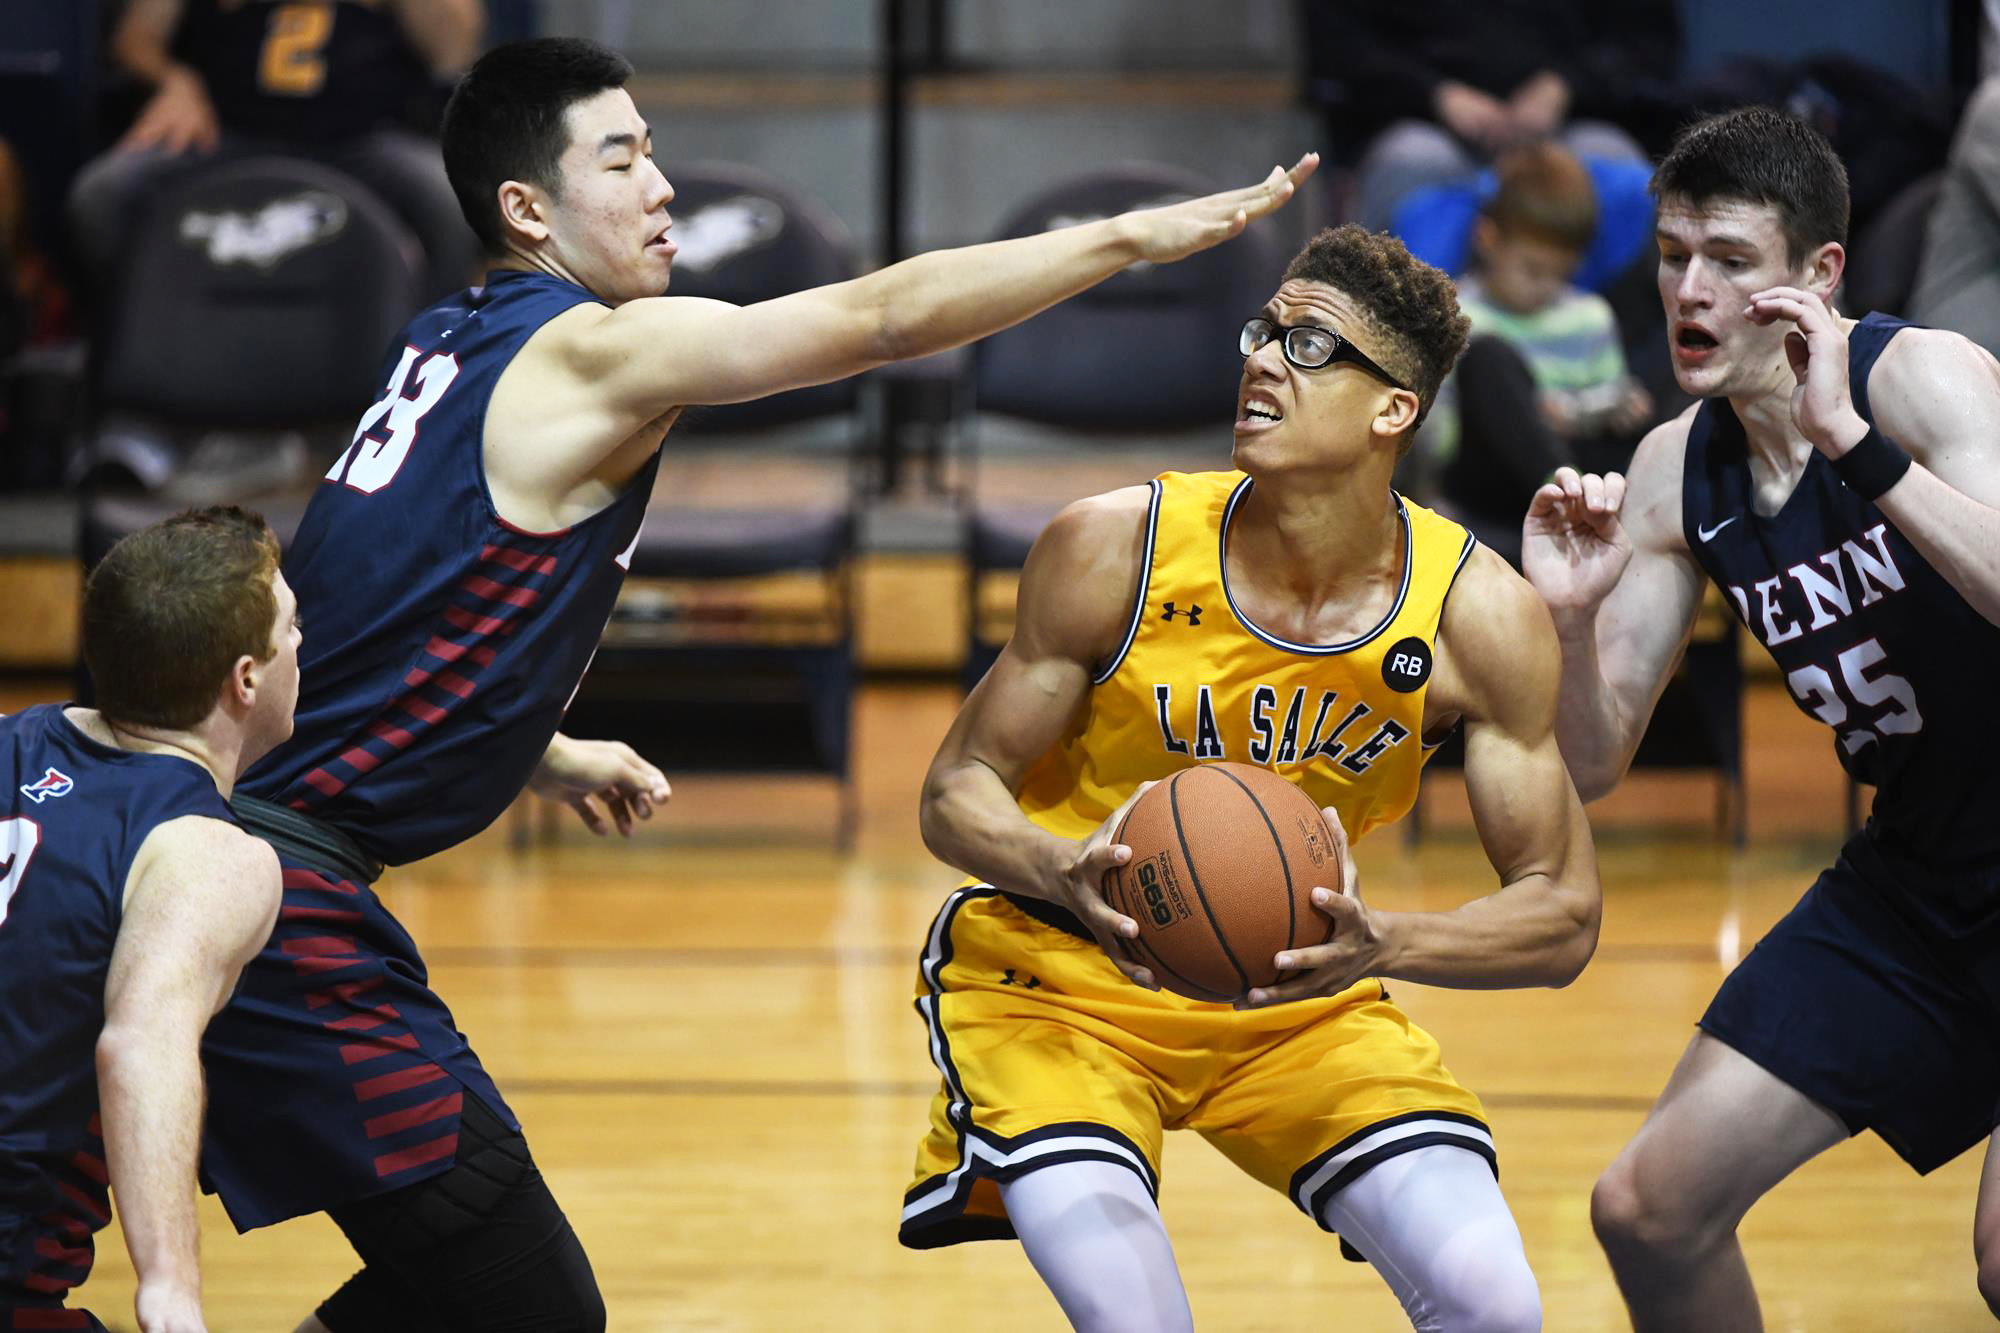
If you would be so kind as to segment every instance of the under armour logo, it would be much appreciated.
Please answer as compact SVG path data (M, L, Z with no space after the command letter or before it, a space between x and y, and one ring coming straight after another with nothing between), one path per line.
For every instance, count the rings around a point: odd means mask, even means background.
M1176 615L1181 615L1186 617L1190 626L1199 626L1202 608L1196 603L1186 610L1177 610L1175 602L1170 600L1163 603L1163 609L1162 620L1172 621Z
M1004 975L1001 984L1020 986L1030 990L1040 988L1041 984L1038 978L1029 975L1025 982L1018 979L1014 968L1004 969Z

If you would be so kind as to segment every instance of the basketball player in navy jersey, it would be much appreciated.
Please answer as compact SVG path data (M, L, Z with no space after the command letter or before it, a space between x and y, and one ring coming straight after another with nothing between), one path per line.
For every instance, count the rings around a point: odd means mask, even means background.
M2000 1097L2000 794L2000 718L1990 687L2000 636L2000 365L1965 338L1875 315L1847 319L1829 305L1844 269L1848 198L1843 166L1816 131L1774 111L1748 108L1690 126L1657 171L1659 280L1678 381L1702 402L1646 437L1627 477L1560 474L1538 493L1525 523L1525 571L1554 611L1565 654L1559 738L1581 792L1601 795L1621 777L1694 619L1704 578L1715 581L1751 634L1771 653L1799 707L1833 728L1836 756L1854 778L1878 788L1870 819L1796 906L1727 978L1646 1123L1596 1186L1592 1218L1638 1328L1725 1330L1760 1328L1757 1299L1734 1229L1753 1202L1813 1156L1862 1130L1873 1130L1921 1173L1990 1141L1974 1229L1980 1290L2000 1311L2000 1156L1990 1148Z
M529 784L584 800L603 793L626 825L666 797L662 777L622 748L567 740L556 729L611 611L651 493L663 438L684 406L743 401L949 348L1010 325L1139 261L1168 262L1225 240L1284 203L1317 164L1311 156L1249 188L1029 238L918 257L856 280L748 307L670 297L672 188L652 161L652 133L623 87L631 66L591 42L549 39L496 48L462 79L444 119L444 159L467 219L494 257L489 281L417 315L386 359L381 395L319 488L285 564L315 630L296 738L246 777L236 808L280 849L288 915L208 1038L212 1103L203 1166L236 1224L245 1229L324 1209L353 1241L365 1267L301 1326L304 1330L599 1329L606 1317L587 1258L535 1168L516 1121L428 983L414 944L369 887L381 870L455 845L487 826Z
M93 570L82 610L82 646L98 692L97 709L44 705L0 720L0 1329L103 1329L86 1310L64 1308L65 1293L86 1280L93 1258L92 1234L109 1221L111 1188L138 1279L136 1313L142 1333L198 1333L203 1327L196 1248L196 1150L202 1113L199 1036L273 926L280 897L279 867L270 849L238 828L225 803L240 770L288 734L297 687L297 606L278 569L278 545L260 518L225 508L181 515L126 537Z

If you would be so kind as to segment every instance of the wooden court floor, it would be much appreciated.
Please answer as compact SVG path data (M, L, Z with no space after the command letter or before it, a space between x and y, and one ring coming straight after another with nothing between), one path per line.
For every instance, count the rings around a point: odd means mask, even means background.
M519 853L501 828L452 853L389 875L383 892L424 947L434 980L523 1120L540 1163L589 1249L617 1330L1033 1330L1063 1326L1016 1245L987 1243L916 1254L895 1245L898 1206L935 1078L909 999L920 938L954 876L928 860L915 832L916 783L956 700L941 686L872 686L857 717L864 822L856 854L842 859L826 845L836 807L826 783L678 776L674 806L631 845L602 845L569 830ZM1590 1182L1642 1119L1720 977L1799 894L1838 843L1842 793L1826 737L1766 686L1750 702L1751 847L1737 854L1711 832L1712 789L1700 776L1641 776L1595 811L1607 898L1602 946L1583 978L1562 992L1456 992L1399 985L1397 999L1440 1039L1453 1072L1486 1099L1501 1150L1504 1184L1541 1282L1549 1330L1618 1329L1623 1311L1587 1225ZM1992 1327L1974 1288L1969 1234L1979 1155L1918 1180L1876 1140L1860 1139L1812 1164L1749 1215L1743 1236L1771 1330L1954 1330ZM1387 1290L1279 1197L1240 1176L1195 1137L1174 1136L1166 1156L1161 1203L1202 1330L1407 1328ZM222 1333L285 1330L351 1271L351 1252L322 1218L237 1237L207 1200L202 1238L210 1327ZM1445 906L1484 890L1490 880L1450 775L1439 776L1421 846L1381 833L1361 848L1363 893L1384 906ZM104 1233L88 1303L115 1328L131 1328L131 1271L115 1228Z

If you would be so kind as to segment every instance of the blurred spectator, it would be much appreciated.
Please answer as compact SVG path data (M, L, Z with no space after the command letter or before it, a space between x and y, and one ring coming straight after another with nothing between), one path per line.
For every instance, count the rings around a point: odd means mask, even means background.
M1347 215L1372 231L1386 228L1397 202L1415 188L1461 180L1512 145L1553 136L1579 155L1644 161L1647 153L1625 123L1645 122L1642 135L1671 120L1671 79L1678 52L1678 27L1672 0L1630 0L1616 5L1587 0L1400 0L1393 4L1340 4L1332 0L1304 0L1312 95L1327 107L1337 151L1350 160L1359 153Z
M283 4L249 0L130 0L111 36L111 57L117 68L154 91L130 129L112 149L83 168L70 197L73 239L89 284L109 285L135 217L171 176L199 160L274 152L310 157L349 174L373 191L409 225L429 260L428 290L440 295L467 282L479 261L479 247L448 184L434 130L438 88L477 54L484 19L481 0L318 0Z
M1911 318L1921 323L1957 331L2000 357L2000 76L1983 82L1967 105L1953 141L1940 194L1930 218L1911 304Z
M1551 142L1513 150L1498 165L1499 184L1475 223L1473 272L1459 284L1461 309L1472 322L1472 339L1426 429L1436 433L1426 446L1445 459L1441 487L1444 506L1494 549L1518 564L1521 519L1536 488L1564 463L1599 472L1622 468L1653 413L1652 398L1628 372L1615 319L1607 300L1571 284L1597 227L1597 205L1590 175L1573 155Z
M30 236L26 181L18 159L7 142L0 139L0 362L27 344L53 341L69 333L69 301L49 262L34 246Z

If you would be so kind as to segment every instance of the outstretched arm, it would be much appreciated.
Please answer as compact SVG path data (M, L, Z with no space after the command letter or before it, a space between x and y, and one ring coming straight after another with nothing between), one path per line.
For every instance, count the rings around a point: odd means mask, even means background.
M268 846L220 820L189 816L161 825L147 838L133 869L105 991L105 1023L95 1051L111 1188L138 1279L138 1319L144 1333L185 1333L202 1328L196 1240L196 1165L203 1112L199 1043L208 1021L227 999L243 966L269 938L281 897L278 859Z
M1353 855L1343 848L1344 884L1315 888L1314 903L1335 920L1334 937L1329 944L1278 954L1278 967L1308 969L1303 977L1249 993L1249 1006L1333 994L1368 976L1432 985L1472 989L1567 985L1594 953L1602 904L1592 838L1554 736L1560 662L1555 635L1542 601L1501 559L1482 549L1461 576L1440 628L1437 672L1429 688L1462 715L1466 731L1466 778L1477 829L1501 886L1449 912L1399 913L1368 906L1360 897Z
M1880 433L1910 455L1914 463L1874 503L1898 530L1977 612L2000 625L2000 367L1991 355L1956 333L1912 328L1898 333L1880 358L1870 379L1869 396ZM1752 298L1753 319L1790 321L1787 349L1794 370L1793 419L1804 434L1837 465L1869 434L1868 424L1853 406L1848 381L1847 337L1839 322L1818 298L1796 288L1776 288Z
M1141 576L1149 491L1130 488L1075 503L1056 518L1034 546L1022 575L1015 632L992 668L967 699L935 756L924 783L919 819L926 844L937 858L1000 888L1063 905L1083 921L1125 975L1150 986L1151 974L1130 962L1116 941L1137 935L1137 923L1111 909L1101 895L1102 876L1129 857L1129 850L1110 841L1123 807L1082 843L1047 832L1023 816L1015 798L1031 766L1058 741L1087 698L1095 671L1120 647Z
M737 402L852 375L885 363L950 349L1005 328L1104 280L1135 261L1169 262L1217 245L1284 204L1317 167L1317 155L1307 154L1289 172L1276 168L1258 185L1036 235L920 255L856 279L744 307L674 296L629 301L571 334L568 349L571 368L635 429L677 406Z

